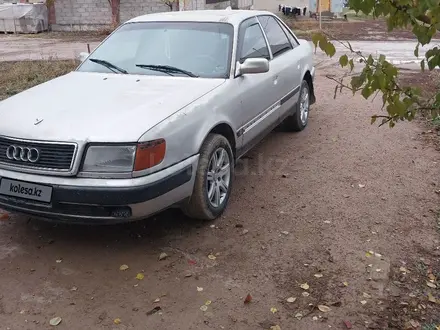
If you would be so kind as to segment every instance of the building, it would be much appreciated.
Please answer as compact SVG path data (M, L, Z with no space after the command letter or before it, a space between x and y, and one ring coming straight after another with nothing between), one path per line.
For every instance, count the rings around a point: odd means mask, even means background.
M111 28L115 23L115 7L112 11L112 4L115 0L51 0L49 7L49 23L53 31L74 31L103 30ZM119 22L124 22L134 17L150 13L170 11L170 5L173 6L173 10L191 10L214 9L224 9L232 4L241 9L250 9L253 0L170 0L116 0L120 2L119 7ZM16 0L0 0L0 4L4 3L19 2ZM29 2L38 2L32 0Z

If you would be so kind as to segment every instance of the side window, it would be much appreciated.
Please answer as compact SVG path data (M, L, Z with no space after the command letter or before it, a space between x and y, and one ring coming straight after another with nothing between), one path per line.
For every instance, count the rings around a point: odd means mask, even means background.
M268 40L273 56L275 57L291 49L292 49L292 45L288 39L285 32L273 17L264 15L265 16L259 16L258 18L262 26Z
M250 58L263 58L270 59L269 51L267 45L266 41L262 32L260 26L256 20L254 22L245 27L241 37L241 50L239 56L240 63L243 63L245 59Z
M293 47L294 48L300 44L294 36L292 31L290 31L290 29L281 23L280 22L278 19L276 19L278 24L279 24L287 36L290 42Z

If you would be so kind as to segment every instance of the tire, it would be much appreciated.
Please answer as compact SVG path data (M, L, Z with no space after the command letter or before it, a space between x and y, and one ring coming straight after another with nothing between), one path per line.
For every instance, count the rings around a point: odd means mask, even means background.
M203 220L213 220L220 216L226 208L231 192L234 175L234 158L231 146L227 139L223 136L218 134L209 134L201 147L199 161L195 181L193 193L188 203L183 209L184 213L191 218ZM221 154L223 157L223 161L221 165L216 167L214 164L215 160L220 161ZM229 165L228 170L225 171L227 160ZM218 170L221 168L225 169L224 170Z
M307 82L303 79L300 89L299 99L296 106L296 110L294 114L286 118L284 122L284 126L288 131L292 131L297 132L301 131L307 126L310 109L310 95L309 86ZM304 107L306 111L302 111L302 107Z

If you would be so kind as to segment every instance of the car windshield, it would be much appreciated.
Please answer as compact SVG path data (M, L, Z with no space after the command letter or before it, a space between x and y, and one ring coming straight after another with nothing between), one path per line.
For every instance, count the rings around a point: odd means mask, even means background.
M227 78L229 74L231 59L233 35L233 26L227 23L203 22L141 22L137 23L127 23L121 27L101 44L76 71L127 74L174 76L213 78Z

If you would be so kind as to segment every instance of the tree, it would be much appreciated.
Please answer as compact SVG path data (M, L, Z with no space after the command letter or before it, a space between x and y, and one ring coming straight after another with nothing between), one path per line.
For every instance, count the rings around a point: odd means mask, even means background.
M112 27L115 28L120 24L120 0L108 0L109 4L111 8L112 16ZM178 9L178 1L176 0L161 0L161 2L167 6L168 6L170 11L173 11L174 6L177 6ZM55 0L51 0L49 1L53 1Z
M115 28L120 24L120 0L108 0L109 4L111 8L112 18L112 27Z
M397 121L412 120L419 113L428 114L434 118L440 118L440 91L428 99L422 96L422 92L418 87L402 86L398 82L399 69L388 61L384 55L375 58L371 55L364 55L354 50L349 42L337 41L343 43L353 56L342 55L339 59L340 65L344 68L348 68L350 73L338 80L335 90L335 94L345 88L350 89L354 94L360 92L366 100L374 95L381 95L386 114L372 116L371 122L375 123L376 119L381 119L381 125L388 123L392 128ZM357 13L361 12L367 15L372 15L376 18L385 18L389 31L399 28L411 28L414 35L418 41L413 54L418 58L419 46L430 44L432 39L440 29L440 5L439 0L348 0L348 7ZM420 64L422 71L435 69L440 66L440 47L435 46L428 50ZM313 43L332 58L336 52L331 36L324 33L317 33L312 36ZM359 56L362 69L356 73L354 55Z

